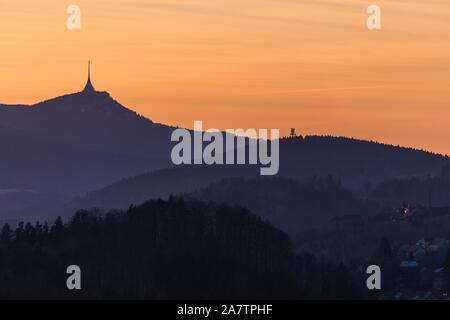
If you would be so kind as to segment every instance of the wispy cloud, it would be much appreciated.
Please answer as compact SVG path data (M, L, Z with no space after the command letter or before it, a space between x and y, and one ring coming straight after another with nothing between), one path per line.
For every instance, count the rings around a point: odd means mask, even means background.
M287 94L306 93L317 92L338 91L348 91L363 90L367 90L384 89L387 87L385 86L351 86L347 87L340 87L318 88L311 88L301 89L281 90L265 91L264 94Z

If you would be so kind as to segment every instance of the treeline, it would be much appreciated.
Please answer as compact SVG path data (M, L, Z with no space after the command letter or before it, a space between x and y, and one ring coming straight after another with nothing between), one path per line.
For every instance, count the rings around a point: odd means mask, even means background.
M218 205L197 201L186 201L181 198L171 198L167 201L157 200L147 202L138 207L132 206L126 211L111 211L103 214L99 210L79 211L65 224L60 217L50 226L46 223L40 224L20 223L14 231L7 225L3 226L0 236L0 298L7 299L39 298L44 299L188 299L249 298L256 299L291 298L359 298L361 293L361 281L357 280L344 265L336 266L326 261L304 256L296 257L293 252L290 240L285 234L243 208ZM66 268L70 265L79 265L82 271L82 290L69 291L66 287Z
M442 169L440 174L435 176L430 175L400 179L390 179L381 183L375 188L371 194L371 197L380 201L386 205L394 206L398 206L404 202L412 205L431 206L450 206L450 165L447 165Z
M354 214L365 216L373 215L377 213L379 209L377 203L355 197L353 193L344 188L339 180L331 176L323 177L316 176L309 179L305 179L301 182L286 178L268 178L260 177L251 179L245 178L235 178L225 179L209 186L194 194L195 197L213 202L234 204L246 207L268 220L275 226L293 235L312 227L316 227L329 222L333 217Z

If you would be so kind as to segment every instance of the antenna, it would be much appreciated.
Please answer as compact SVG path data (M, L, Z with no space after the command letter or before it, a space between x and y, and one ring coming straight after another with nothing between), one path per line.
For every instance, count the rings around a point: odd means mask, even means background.
M295 128L291 128L290 131L290 138L295 138L297 136L295 130Z
M83 91L84 92L95 92L95 90L91 82L90 75L90 60L88 60L88 77L87 82Z

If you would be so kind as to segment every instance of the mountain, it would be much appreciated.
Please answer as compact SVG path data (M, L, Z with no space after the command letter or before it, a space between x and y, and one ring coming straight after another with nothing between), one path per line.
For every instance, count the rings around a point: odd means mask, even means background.
M280 171L278 177L292 179L298 181L307 181L315 176L320 177L332 176L341 183L343 187L359 193L366 193L383 180L394 177L411 177L424 174L436 174L448 161L447 157L417 150L346 138L311 136L280 140ZM186 165L157 171L123 179L104 188L89 193L85 196L77 198L69 205L73 208L89 207L120 208L126 208L131 204L137 204L149 199L160 197L165 198L172 194L189 193L197 191L225 178L241 177L254 178L259 175L259 166L245 165L240 166L218 165L209 166L203 165ZM241 185L237 183L230 189L234 192L239 192Z
M76 197L68 206L76 208L91 206L114 207L126 208L130 203L140 203L148 199L180 193L190 193L225 178L236 177L254 177L259 175L259 165L187 165L174 167L170 159L171 149L174 144L170 138L175 128L155 123L120 104L108 92L95 91L89 75L84 91L58 97L31 105L0 105L0 149L3 153L0 162L0 218L39 217L43 214L55 214L63 204ZM301 181L312 177L331 175L340 180L344 187L353 191L367 192L374 186L387 179L411 177L437 173L448 161L447 157L422 151L339 137L308 136L280 139L279 176Z
M100 151L126 154L130 156L140 157L152 160L168 159L170 136L173 128L155 123L126 108L113 99L107 92L96 92L92 93L80 92L59 97L28 106L22 105L0 105L0 125L49 137L56 137L69 143L81 145Z
M378 185L374 189L370 194L372 198L382 202L391 206L399 206L404 203L405 203L415 206L423 206L450 207L450 165L447 165L439 175L431 176L430 175L413 177L400 179L401 178L395 178L384 181Z
M93 207L110 208L126 208L133 204L137 204L142 203L149 199L160 198L165 198L172 194L188 193L206 186L216 181L226 177L247 177L257 175L257 168L250 166L194 166L182 165L172 168L163 169L123 179L104 188L87 193L85 196L78 197L66 205L66 211L75 210L79 208L89 208Z
M8 105L0 104L0 148L2 155L0 162L0 218L38 217L79 194L100 188L124 177L131 176L169 166L171 145L170 136L173 128L155 123L126 108L112 98L109 93L96 91L86 86L85 90L30 105Z
M2 228L0 235L1 278L0 299L227 299L318 299L363 298L365 282L359 281L347 269L323 259L317 262L309 256L295 256L289 237L260 218L243 208L173 198L166 201L151 201L123 212L115 210L104 214L96 210L88 211L82 210L73 215L65 225L59 218L51 225L23 223L16 228ZM66 267L74 263L82 267L82 290L66 290Z
M307 136L305 137L283 139L280 144L280 175L285 177L306 178L316 175L320 176L331 175L341 181L342 185L355 191L368 191L387 178L400 178L430 174L434 175L439 173L444 166L449 163L449 157L415 149L350 138L326 136Z
M133 172L137 173L150 167L147 159L120 153L107 152L63 140L59 137L52 137L21 130L0 126L0 147L2 154L0 165L0 189L10 188L50 190L56 190L67 189L68 191L85 190L90 187L99 187L112 179L116 179Z
M124 176L141 172L151 168L147 159L133 157L123 154L98 151L91 147L87 147L64 141L60 139L19 130L0 126L0 149L2 153L0 164L0 218L8 218L40 216L47 213L49 208L66 201L78 193L91 188L98 188Z
M217 203L226 203L245 207L269 221L276 227L294 236L304 230L321 225L338 216L355 215L369 216L377 213L378 209L377 203L358 198L351 192L342 187L340 183L330 176L325 178L315 178L301 183L291 179L277 177L273 178L260 177L251 179L239 178L224 179L192 194L192 197Z
M152 198L165 198L170 194L184 194L188 197L212 202L243 206L267 220L280 229L291 234L295 234L305 229L322 224L339 215L358 214L368 215L376 213L378 208L376 203L358 199L331 177L325 178L316 178L301 183L295 180L277 177L255 177L255 171L252 176L249 171L243 170L239 172L236 167L228 172L231 177L217 181L217 176L213 167L201 169L189 170L186 166L174 169L167 169L129 179L125 179L102 190L90 193L86 196L75 200L65 211L72 212L81 207L126 208L133 204L138 204ZM176 186L169 184L153 184L152 180L161 179L168 180L177 177L179 182Z

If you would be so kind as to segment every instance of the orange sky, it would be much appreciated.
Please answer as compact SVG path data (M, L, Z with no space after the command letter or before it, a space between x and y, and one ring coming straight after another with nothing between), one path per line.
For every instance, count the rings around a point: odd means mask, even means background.
M192 127L194 120L204 120L204 128L279 128L287 135L289 127L296 127L298 133L343 135L415 147L450 154L450 9L450 2L446 0L209 0L39 0L0 0L0 103L32 103L55 96L80 90L85 83L87 59L92 59L93 82L97 89L109 91L120 102L157 122ZM366 27L366 7L371 4L379 4L383 10L383 31L369 31ZM82 11L82 27L80 31L69 31L66 27L66 9L69 4L78 4Z

